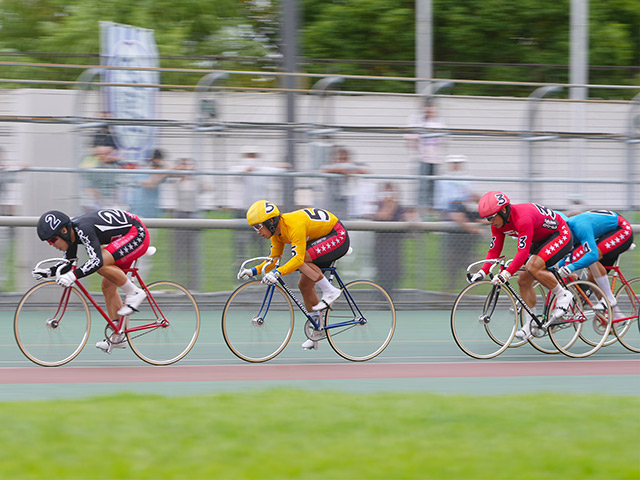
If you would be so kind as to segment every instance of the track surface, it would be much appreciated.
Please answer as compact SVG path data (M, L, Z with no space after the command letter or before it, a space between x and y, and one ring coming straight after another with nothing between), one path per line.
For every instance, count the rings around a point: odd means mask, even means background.
M293 388L358 392L424 391L428 392L483 395L549 392L568 393L598 393L618 395L640 395L640 356L616 345L605 348L588 358L576 360L557 355L546 355L538 352L528 345L508 350L499 357L488 361L473 360L460 352L451 338L448 328L448 312L399 312L397 330L391 345L377 359L364 363L352 363L338 357L325 342L317 351L302 351L299 346L303 338L302 325L298 324L291 342L280 356L266 364L246 364L232 355L222 340L217 312L206 312L198 342L186 358L173 366L155 367L144 364L129 350L116 350L111 356L100 352L92 345L101 338L102 324L95 318L90 342L80 355L65 367L45 368L34 365L23 356L15 344L10 315L0 315L0 401L86 397L124 392L156 394L171 396L236 391L265 388Z

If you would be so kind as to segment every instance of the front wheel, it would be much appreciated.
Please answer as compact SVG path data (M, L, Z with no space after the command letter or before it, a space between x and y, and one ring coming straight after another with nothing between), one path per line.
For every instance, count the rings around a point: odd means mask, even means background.
M133 352L142 360L153 365L168 365L176 362L186 356L196 343L200 327L200 313L196 301L187 289L176 283L169 281L159 281L147 286L148 296L138 308L139 312L132 315L127 319L126 328L127 338Z
M267 286L256 280L242 284L234 291L226 302L222 315L222 329L223 337L228 347L238 358L251 363L258 363L267 361L275 357L286 347L293 333L294 321L294 310L290 298L279 285Z
M373 282L365 280L358 280L346 284L342 294L332 305L325 315L325 320L327 340L337 354L350 361L364 361L372 359L381 353L389 344L394 334L396 322L396 312L394 304L388 293L380 286Z
M487 359L495 357L505 351L510 345L514 338L518 322L519 312L516 301L510 292L503 287L495 287L489 279L473 283L464 288L457 297L452 308L451 319L451 330L456 343L462 351L473 358L482 359Z
M62 288L53 281L49 281L39 284L30 289L22 298L17 307L14 318L14 333L18 346L24 355L38 365L52 367L63 365L75 358L81 351L87 342L91 325L89 306L80 291L74 287Z

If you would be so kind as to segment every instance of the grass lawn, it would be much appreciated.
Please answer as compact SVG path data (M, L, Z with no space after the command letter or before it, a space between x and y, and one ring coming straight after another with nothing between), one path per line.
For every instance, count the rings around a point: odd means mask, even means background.
M575 395L533 395L489 397L447 396L422 393L396 394L355 394L278 389L247 393L168 398L156 396L123 395L71 401L5 402L0 410L0 479L287 479L483 479L607 479L640 479L637 449L640 436L640 398Z

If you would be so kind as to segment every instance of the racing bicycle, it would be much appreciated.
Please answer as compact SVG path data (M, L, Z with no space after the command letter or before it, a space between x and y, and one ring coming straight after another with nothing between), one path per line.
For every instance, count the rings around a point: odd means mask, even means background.
M380 354L389 344L394 334L396 323L396 311L392 297L379 285L369 280L358 280L346 283L341 278L333 262L331 266L321 269L342 291L341 296L327 309L323 310L318 321L305 307L281 276L276 284L266 285L259 280L249 281L239 286L229 297L222 312L222 333L227 346L240 359L253 363L265 362L275 357L284 350L291 338L294 328L294 303L306 318L304 329L306 337L317 342L325 336L328 342L336 353L345 359L356 362L369 360ZM240 270L253 263L274 260L269 257L257 257L244 261Z
M152 365L169 365L183 358L192 348L196 342L200 327L200 312L195 299L187 289L172 281L159 281L148 285L144 283L134 262L131 268L123 270L146 292L147 297L138 308L138 313L112 320L78 278L71 287L60 287L55 280L45 281L34 286L24 295L17 306L14 318L14 333L19 348L26 357L38 365L52 367L63 365L74 359L82 350L88 341L91 325L90 302L106 322L105 337L113 343L126 342L140 359ZM36 268L58 265L58 273L66 266L75 267L76 260L53 258L39 262ZM154 255L156 247L150 247L144 255Z

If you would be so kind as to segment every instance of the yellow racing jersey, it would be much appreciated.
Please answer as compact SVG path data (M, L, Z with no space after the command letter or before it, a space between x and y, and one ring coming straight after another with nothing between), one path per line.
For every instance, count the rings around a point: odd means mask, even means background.
M283 254L285 244L291 244L291 259L277 268L282 276L295 271L303 264L308 242L313 241L330 233L338 221L336 216L324 209L312 208L306 208L281 215L279 223L280 227L279 235L274 234L271 238L271 248L269 256L273 258L279 258ZM274 268L274 262L265 267L266 261L256 267L257 272L266 273Z

